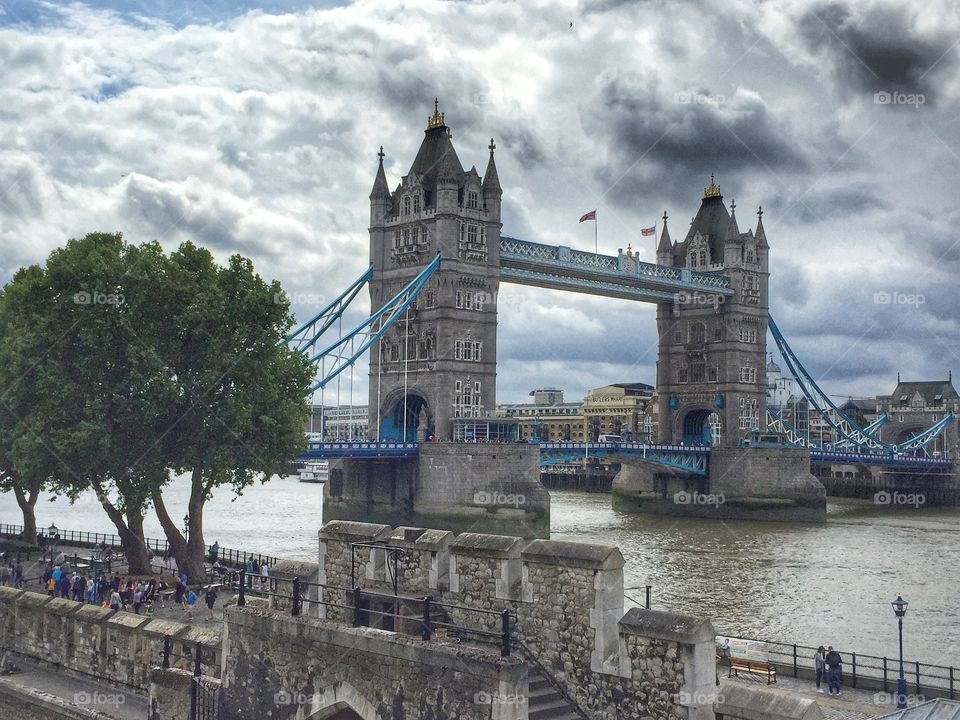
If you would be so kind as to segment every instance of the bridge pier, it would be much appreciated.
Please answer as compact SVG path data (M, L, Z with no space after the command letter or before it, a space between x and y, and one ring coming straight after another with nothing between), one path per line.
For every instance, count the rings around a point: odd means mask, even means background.
M346 520L436 528L458 532L504 533L529 538L549 538L551 498L539 479L539 452L536 446L520 444L444 443L421 443L419 457L407 459L348 459L334 462L324 491L323 522Z
M625 459L613 485L613 508L622 512L639 512L719 519L800 522L821 522L826 520L826 492L823 485L811 474L809 452L801 448L765 447L733 448L713 447L710 454L708 477L701 477L640 460Z

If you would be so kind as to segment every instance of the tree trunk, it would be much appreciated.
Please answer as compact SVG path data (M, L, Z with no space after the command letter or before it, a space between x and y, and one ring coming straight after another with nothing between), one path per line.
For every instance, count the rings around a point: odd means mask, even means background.
M25 492L19 479L15 479L13 485L14 492L18 505L21 510L23 518L23 537L25 541L35 545L37 542L37 530L35 510L36 503L39 497L39 488L29 488L28 492Z
M188 575L188 582L199 583L205 581L206 573L204 562L206 549L204 543L202 529L202 517L205 500L205 494L202 479L202 468L194 468L191 479L191 492L188 504L188 538L185 539L176 522L169 516L159 488L153 490L153 500L157 515L165 534L171 552L176 559L180 573Z
M100 483L91 483L100 502L110 519L116 527L121 540L121 549L128 563L128 575L148 575L152 573L150 561L142 537L138 537L135 531L128 526L121 511L109 501ZM139 515L140 519L140 530L142 535L142 510ZM138 516L134 512L134 517Z

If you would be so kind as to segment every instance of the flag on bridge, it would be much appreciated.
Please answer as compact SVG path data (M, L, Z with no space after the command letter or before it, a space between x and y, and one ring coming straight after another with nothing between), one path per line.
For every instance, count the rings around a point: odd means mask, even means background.
M581 223L588 220L596 220L596 209L581 216L579 222Z
M651 236L655 235L656 229L656 225L646 228L641 229L641 236Z

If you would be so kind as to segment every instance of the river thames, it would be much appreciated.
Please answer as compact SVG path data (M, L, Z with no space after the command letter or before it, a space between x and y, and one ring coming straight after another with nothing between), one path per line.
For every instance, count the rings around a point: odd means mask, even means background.
M625 556L627 587L652 586L653 607L711 618L718 632L807 645L831 644L841 650L893 657L897 654L896 623L889 603L901 592L910 603L905 628L905 656L930 663L960 666L960 509L894 509L853 501L830 499L827 523L819 525L711 521L630 515L612 511L609 495L552 491L552 537L556 539L617 545ZM284 557L316 561L323 488L287 477L250 488L236 500L226 491L209 501L205 515L206 542ZM62 529L108 532L114 531L93 495L84 496L73 507L65 501L41 499L37 507L38 523L44 528L52 522ZM172 517L183 517L189 485L187 478L178 478L164 494ZM21 524L22 518L11 494L0 495L0 522ZM151 512L144 523L149 537L163 537L158 523ZM626 593L642 602L643 588Z

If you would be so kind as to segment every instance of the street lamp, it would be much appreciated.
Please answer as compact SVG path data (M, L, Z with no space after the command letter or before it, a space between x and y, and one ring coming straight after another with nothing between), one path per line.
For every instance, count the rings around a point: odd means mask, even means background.
M189 539L189 513L186 513L183 519L184 527L184 538L187 542Z
M52 523L48 530L48 536L50 539L50 561L52 562L54 559L54 553L56 538L59 531L55 524Z
M904 673L903 652L903 619L907 611L908 603L898 594L897 599L891 603L895 614L898 620L899 638L899 675L897 683L897 701L896 706L899 710L907 708L906 695L906 682Z

